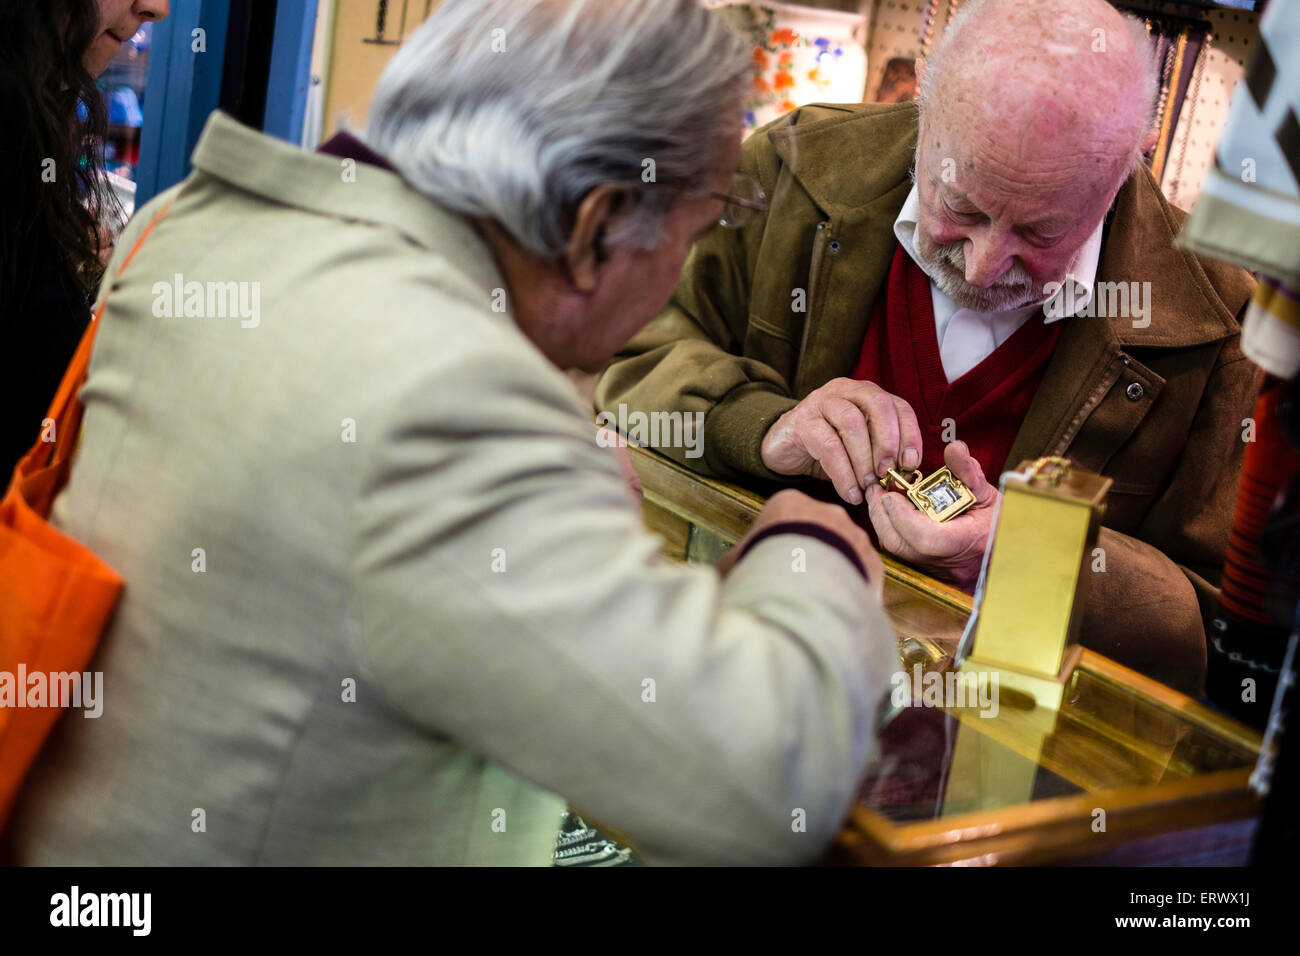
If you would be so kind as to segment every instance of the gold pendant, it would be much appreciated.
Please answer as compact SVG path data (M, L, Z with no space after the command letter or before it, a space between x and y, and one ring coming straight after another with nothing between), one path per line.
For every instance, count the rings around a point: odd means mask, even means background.
M966 485L962 482L945 466L929 476L922 479L919 469L911 472L911 482L893 468L889 469L885 477L880 480L881 486L888 490L891 479L899 484L916 507L937 522L945 522L963 513L975 503L975 497Z

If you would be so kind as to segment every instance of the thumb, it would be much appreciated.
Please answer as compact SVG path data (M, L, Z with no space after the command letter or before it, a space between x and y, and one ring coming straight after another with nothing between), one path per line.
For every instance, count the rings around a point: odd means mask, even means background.
M944 455L945 463L955 476L965 484L975 496L978 505L984 505L992 497L996 495L996 490L986 479L982 466L971 454L965 442L958 440L946 445Z

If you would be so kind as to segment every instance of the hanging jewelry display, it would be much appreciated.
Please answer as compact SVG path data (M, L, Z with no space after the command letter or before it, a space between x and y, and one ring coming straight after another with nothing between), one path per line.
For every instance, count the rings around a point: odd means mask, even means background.
M938 16L939 0L929 0L922 12L922 23L919 33L921 56L926 55L935 39L935 26ZM961 4L961 0L949 0L941 32L947 29Z
M1175 42L1168 36L1158 31L1153 32L1153 22L1147 19L1147 29L1156 47L1156 55L1162 65L1160 88L1153 125L1159 132L1156 142L1148 153L1148 163L1156 179L1160 179L1168 153L1170 105L1170 101L1173 94L1172 81L1176 61L1180 60L1184 46Z
M937 16L939 0L929 0L923 9L922 24L919 33L921 56L927 55L934 32L934 26Z
M1168 184L1164 191L1169 201L1175 205L1181 205L1179 192L1187 186L1184 174L1184 170L1189 141L1192 135L1195 122L1195 112L1199 102L1201 84L1208 65L1209 56L1212 46L1213 34L1207 31L1201 40L1195 57L1188 91L1183 101L1186 105L1186 114L1181 124L1185 129L1179 141Z

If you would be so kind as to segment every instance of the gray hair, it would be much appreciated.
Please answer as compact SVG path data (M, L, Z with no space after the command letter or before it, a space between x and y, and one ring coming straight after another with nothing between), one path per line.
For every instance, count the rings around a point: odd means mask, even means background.
M1139 95L1144 106L1141 129L1138 133L1128 173L1143 161L1141 144L1154 123L1157 107L1157 96L1160 86L1160 69L1155 56L1155 50L1143 19L1120 10L1116 10L1129 32L1135 59L1134 65ZM918 105L924 113L931 107L939 78L945 70L954 39L959 32L979 16L982 9L989 4L990 0L969 0L957 12L935 45L933 53L926 57L926 66L917 98Z
M407 39L378 80L365 137L417 190L462 215L494 219L522 246L545 258L562 253L581 199L599 185L613 182L637 186L637 205L609 242L650 249L660 242L664 218L678 192L643 186L644 182L698 190L714 174L721 150L719 117L730 109L739 117L749 63L747 46L722 20L692 0L444 0L433 16Z

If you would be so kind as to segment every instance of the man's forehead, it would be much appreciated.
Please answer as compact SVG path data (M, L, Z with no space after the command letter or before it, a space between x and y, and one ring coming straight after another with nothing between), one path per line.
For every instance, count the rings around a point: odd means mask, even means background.
M1076 223L1084 212L1081 201L1083 197L1078 190L1055 190L1048 192L1029 190L1010 195L994 190L973 187L969 193L954 183L944 182L936 177L930 177L929 182L943 200L956 212L993 213L1025 226L1068 226Z
M1058 155L1042 154L1038 157L1012 156L988 147L978 138L965 142L940 134L918 151L917 179L955 207L957 201L982 213L993 211L1025 223L1074 221L1105 200L1114 176L1112 169L1076 151L1062 150Z

